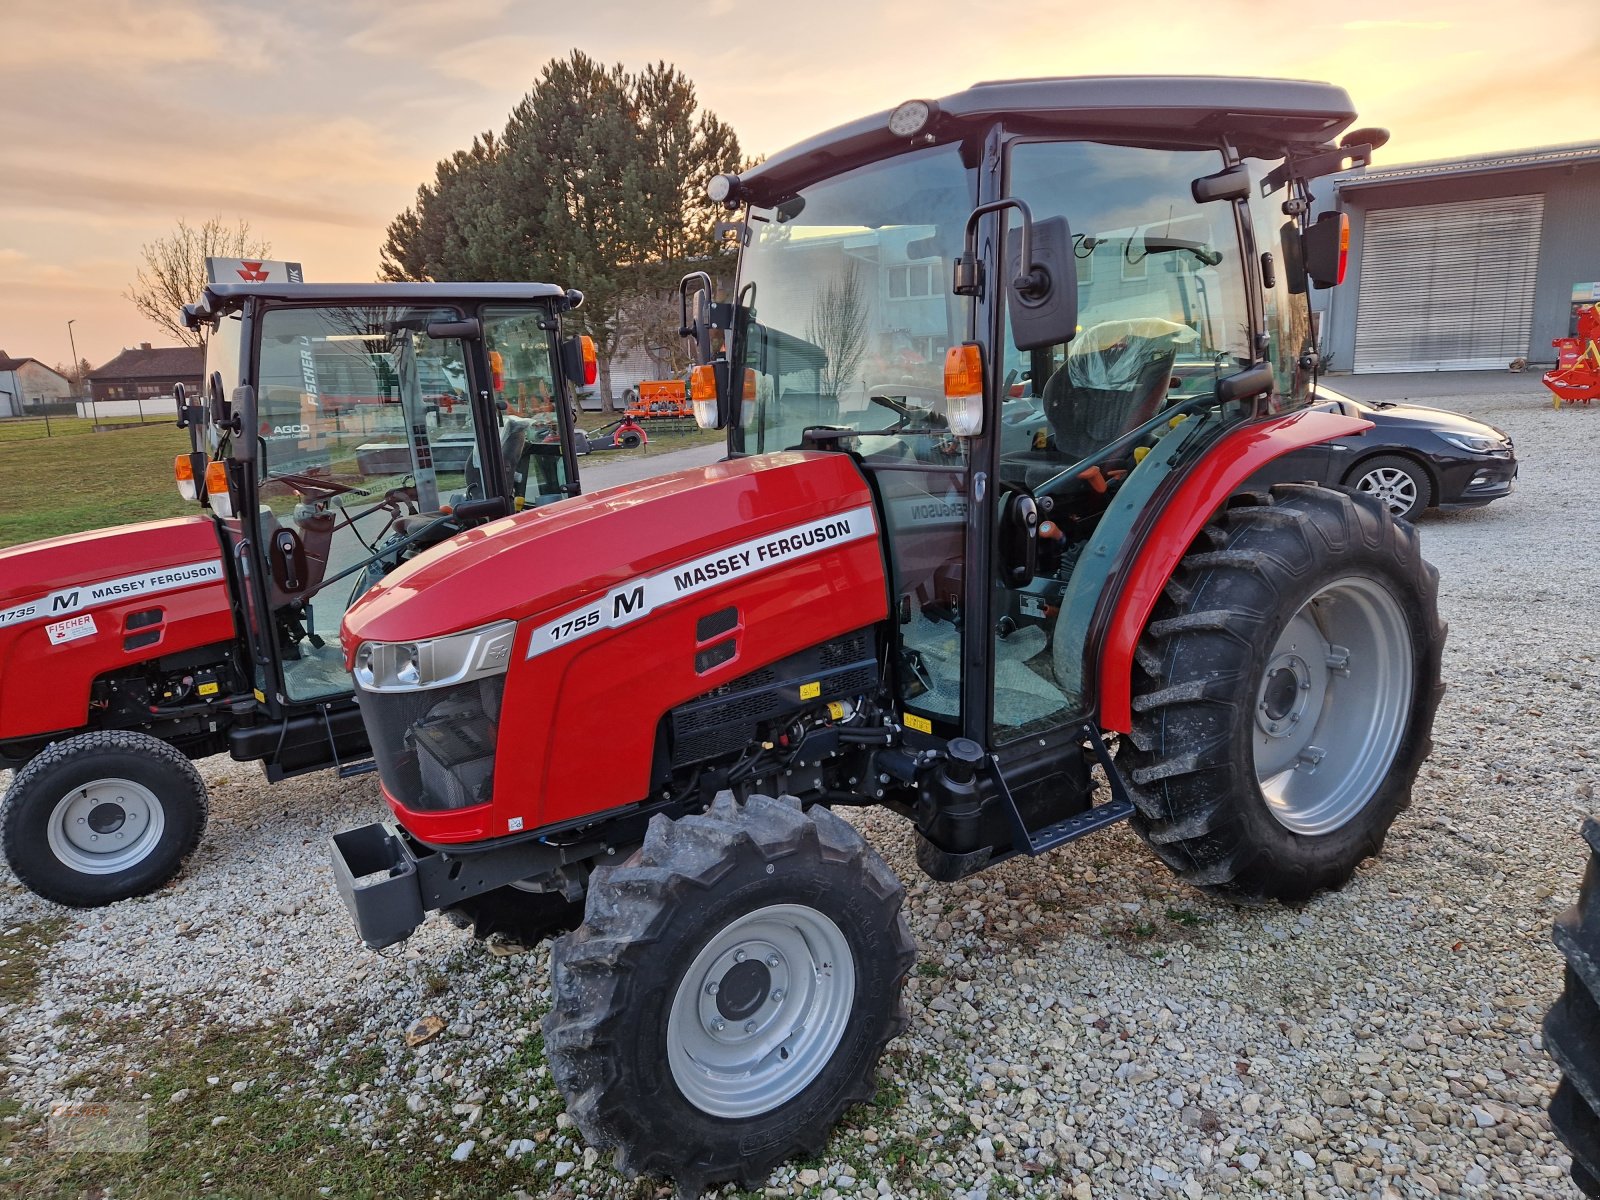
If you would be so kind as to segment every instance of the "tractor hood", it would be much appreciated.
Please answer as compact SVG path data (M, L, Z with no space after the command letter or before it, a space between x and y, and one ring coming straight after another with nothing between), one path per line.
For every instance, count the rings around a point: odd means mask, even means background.
M348 662L361 642L408 642L473 628L501 620L555 615L626 583L762 537L871 505L870 491L851 458L838 453L790 452L746 457L611 488L556 505L525 512L455 536L389 575L348 609L341 637Z
M51 594L84 586L113 582L127 585L110 595L131 595L141 585L127 582L176 568L197 567L209 579L222 577L220 544L213 519L198 515L117 526L48 539L0 550L0 629L8 623L7 614L33 600L46 600Z

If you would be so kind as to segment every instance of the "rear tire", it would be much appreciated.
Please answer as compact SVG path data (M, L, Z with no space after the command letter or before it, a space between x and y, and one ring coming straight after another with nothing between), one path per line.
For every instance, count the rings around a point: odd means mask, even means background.
M1543 1029L1545 1047L1563 1073L1549 1108L1551 1123L1572 1154L1572 1176L1579 1189L1590 1197L1600 1197L1600 822L1586 820L1583 833L1592 851L1577 904L1562 915L1555 924L1554 939L1566 961L1563 993L1546 1016Z
M1378 853L1394 816L1409 803L1415 776L1430 750L1445 629L1437 614L1437 572L1422 559L1415 529L1392 519L1376 499L1308 485L1274 487L1267 504L1226 509L1209 524L1161 596L1136 653L1133 730L1118 755L1136 805L1133 827L1182 879L1209 892L1244 902L1302 902L1319 891L1344 885L1361 861Z
M803 813L797 803L757 796L738 806L725 792L704 815L652 821L641 849L626 862L591 876L585 924L552 947L553 1007L543 1024L549 1063L576 1125L594 1146L615 1148L619 1170L674 1177L683 1194L730 1178L754 1187L791 1154L816 1154L845 1110L875 1094L875 1066L887 1042L905 1027L901 988L915 958L899 880L850 825L823 808Z
M74 907L95 907L154 891L172 878L199 843L206 824L208 808L205 786L193 763L170 744L147 734L129 731L98 731L74 736L49 746L16 774L0 809L0 846L9 865L23 883L43 898Z

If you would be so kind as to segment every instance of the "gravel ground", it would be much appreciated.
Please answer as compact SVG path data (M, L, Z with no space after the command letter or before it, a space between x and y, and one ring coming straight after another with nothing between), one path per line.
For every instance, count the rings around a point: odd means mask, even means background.
M886 1057L878 1100L850 1115L821 1160L780 1168L765 1194L827 1196L1573 1196L1565 1156L1542 1115L1555 1073L1540 1048L1538 1023L1560 980L1548 926L1578 889L1580 821L1596 807L1594 595L1600 594L1600 524L1590 497L1600 412L1551 410L1535 378L1500 375L1342 379L1335 384L1362 397L1422 395L1496 423L1515 436L1523 472L1517 493L1487 509L1425 518L1424 549L1442 571L1448 689L1412 809L1350 886L1299 911L1223 907L1171 881L1122 827L1044 859L1012 862L958 886L936 885L918 873L896 818L858 817L904 880L921 960L908 988L913 1025ZM332 1193L344 1194L338 1163L380 1152L430 1164L429 1188L466 1194L652 1195L620 1180L571 1130L536 1052L537 1017L548 1006L547 954L499 957L437 919L395 953L371 955L356 942L325 865L328 834L384 815L372 777L343 782L325 774L268 788L252 768L217 758L201 765L214 796L210 833L182 878L159 894L94 912L65 914L29 895L0 865L0 939L48 929L32 994L0 1008L0 1094L24 1106L6 1121L19 1130L59 1099L140 1100L165 1045L198 1029L282 1029L297 1076L279 1085L318 1111ZM169 1103L210 1113L257 1081L216 1077ZM48 1156L4 1145L0 1164L45 1175ZM427 1014L446 1022L442 1036L408 1049L404 1029ZM227 1189L205 1174L194 1191ZM235 1137L222 1116L210 1137Z

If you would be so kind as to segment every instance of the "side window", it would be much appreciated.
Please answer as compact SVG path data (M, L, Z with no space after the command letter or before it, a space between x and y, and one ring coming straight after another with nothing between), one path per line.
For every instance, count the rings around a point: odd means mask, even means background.
M550 317L543 309L486 306L482 317L494 399L501 412L500 427L502 452L513 481L514 501L520 509L558 501L568 495L565 463L561 453L561 428L556 409L561 392L554 371L552 332L545 327Z
M1007 339L1009 391L1002 416L1002 454L1010 464L1009 476L1033 486L1055 471L1090 456L1171 405L1214 394L1216 380L1251 361L1249 321L1233 206L1225 203L1199 204L1191 197L1190 182L1223 166L1221 151L1156 149L1087 142L1019 143L1011 151L1008 191L1028 201L1036 219L1065 215L1072 231L1079 290L1079 331L1070 343L1022 352Z
M1291 273L1298 254L1289 239L1300 236L1294 219L1282 213L1282 204L1290 194L1286 186L1265 197L1261 193L1261 181L1278 163L1249 158L1246 162L1251 178L1250 209L1258 253L1271 256L1272 286L1264 290L1266 332L1270 340L1269 358L1275 371L1276 385L1271 402L1273 412L1286 411L1309 400L1309 377L1298 367L1302 354L1313 348L1309 298L1302 282L1297 293Z

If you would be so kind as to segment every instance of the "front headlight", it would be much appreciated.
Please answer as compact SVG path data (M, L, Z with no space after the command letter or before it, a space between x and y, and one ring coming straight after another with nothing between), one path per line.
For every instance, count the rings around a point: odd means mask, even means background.
M1436 431L1440 438L1450 444L1468 452L1481 453L1503 452L1508 448L1506 442L1498 437L1455 432Z
M358 647L352 672L359 687L372 692L402 692L439 688L506 672L517 627L515 621L505 621L437 638L401 643L365 642Z

